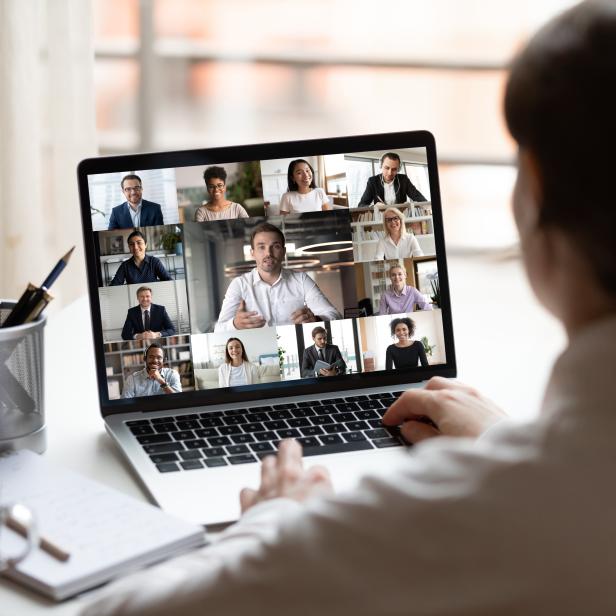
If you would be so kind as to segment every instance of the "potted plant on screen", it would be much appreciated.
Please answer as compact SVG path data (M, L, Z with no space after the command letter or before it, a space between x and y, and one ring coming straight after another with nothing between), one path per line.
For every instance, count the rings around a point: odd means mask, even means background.
M426 277L430 283L431 289L431 299L434 305L438 308L440 308L440 300L441 302L440 293L440 286L438 272L434 271L426 275Z
M174 231L170 231L165 233L162 237L161 242L162 247L166 253L170 254L174 253L177 255L183 255L183 247L181 239L181 235L177 227Z
M421 342L424 348L427 357L432 357L434 349L436 348L436 345L430 345L429 340L427 336L424 336L421 338Z

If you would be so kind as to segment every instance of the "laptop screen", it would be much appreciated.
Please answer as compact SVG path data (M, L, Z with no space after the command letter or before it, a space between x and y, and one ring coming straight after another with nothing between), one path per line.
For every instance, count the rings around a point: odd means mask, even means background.
M435 374L454 376L455 365L435 149L430 133L414 132L192 151L89 159L78 168L101 406L104 412L166 409L421 381Z

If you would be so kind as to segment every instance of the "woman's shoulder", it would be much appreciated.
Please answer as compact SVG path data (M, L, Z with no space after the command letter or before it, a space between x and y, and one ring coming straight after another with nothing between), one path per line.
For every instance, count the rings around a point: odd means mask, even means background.
M230 206L232 210L234 215L237 217L248 217L248 214L245 208L239 203L233 202L232 201Z
M205 202L200 206L199 206L195 212L194 221L199 222L207 219L208 215L209 215L210 211L207 207Z

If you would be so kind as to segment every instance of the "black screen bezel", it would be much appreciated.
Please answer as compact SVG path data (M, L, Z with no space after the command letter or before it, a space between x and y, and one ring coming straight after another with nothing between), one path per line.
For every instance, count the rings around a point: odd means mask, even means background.
M407 132L377 134L189 150L91 158L83 160L77 168L90 306L100 408L102 416L135 411L155 411L214 406L227 403L252 402L257 399L319 394L389 385L396 386L423 381L433 376L455 377L457 373L442 214L435 142L432 134L427 131L411 131ZM221 389L196 390L172 396L157 396L109 401L108 395L101 313L98 293L96 252L91 220L88 175L117 172L133 169L141 170L190 166L328 154L352 154L357 152L426 147L434 228L437 265L439 276L446 363L428 367L389 371L365 372L324 379L314 378Z

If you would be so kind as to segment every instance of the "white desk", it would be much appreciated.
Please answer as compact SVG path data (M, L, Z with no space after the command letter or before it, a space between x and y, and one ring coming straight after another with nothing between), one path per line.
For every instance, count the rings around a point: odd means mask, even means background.
M536 414L553 359L564 345L564 336L559 325L538 306L526 284L519 262L473 257L452 257L449 261L455 337L460 379L476 386L516 417L529 418ZM98 410L88 303L85 296L50 319L46 330L46 407L48 434L47 458L140 499L145 499L144 493L130 474L127 466L105 432ZM66 616L77 614L80 604L77 599L57 605L2 579L0 583L0 616L25 616L39 614ZM73 344L66 344L69 333L73 338Z

